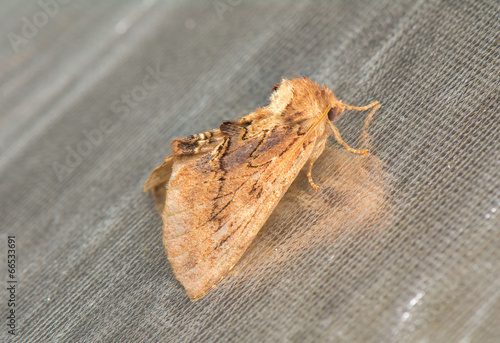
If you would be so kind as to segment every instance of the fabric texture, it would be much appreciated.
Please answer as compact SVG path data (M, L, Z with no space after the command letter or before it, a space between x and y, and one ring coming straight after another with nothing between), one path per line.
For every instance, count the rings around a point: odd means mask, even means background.
M37 342L500 342L500 114L500 7L498 1L289 1L253 2L240 0L188 1L20 1L0 3L2 47L0 51L0 195L2 283L0 294L3 323L8 314L7 235L16 236L16 337L9 334L5 323L0 331L0 341ZM173 274L161 241L161 222L152 197L141 189L151 171L171 152L171 139L216 128L225 120L237 119L268 103L271 88L282 79L303 76L326 85L345 103L361 106L377 100L382 103L369 128L370 158L351 154L334 142L314 166L313 177L321 189L317 193L301 173L236 268L202 299L193 303ZM362 144L359 140L366 112L346 112L336 123L345 141L355 148Z

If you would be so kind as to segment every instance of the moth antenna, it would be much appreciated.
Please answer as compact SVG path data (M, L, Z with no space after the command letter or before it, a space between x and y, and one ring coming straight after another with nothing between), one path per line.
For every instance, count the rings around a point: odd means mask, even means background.
M301 140L299 144L292 150L293 152L300 147L305 140L311 133L315 128L317 126L323 121L325 117L327 117L329 111L332 107L329 105L326 110L318 120L307 132ZM293 155L291 154L284 160L286 161Z
M339 101L341 107L347 110L351 110L362 111L375 107L377 107L380 105L378 101L375 101L371 103L368 105L361 107L353 106L346 104L341 101Z
M308 131L304 136L301 141L300 143L302 144L305 140L310 134L312 131L313 133L314 128L319 125L320 122L327 116L329 111L332 107L329 105L325 112L322 115L319 119ZM298 145L299 147L300 145L300 144Z

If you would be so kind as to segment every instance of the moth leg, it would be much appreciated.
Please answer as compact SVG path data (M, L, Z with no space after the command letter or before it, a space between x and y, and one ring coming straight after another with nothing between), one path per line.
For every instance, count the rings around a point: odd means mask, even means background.
M313 181L312 176L312 168L314 163L318 157L313 157L309 159L309 164L307 174L308 179L312 187L317 191L319 191L319 186Z
M368 105L360 107L348 105L349 104L342 103L342 105L346 110L350 110L363 111L372 108L372 109L366 118L365 117L361 138L360 140L363 147L368 146L369 135L368 134L368 128L374 115L380 104L378 101L374 101ZM340 143L345 146L344 144L335 137L339 143ZM349 151L351 151L350 149L346 147Z
M340 133L338 129L332 122L328 121L331 130L334 138L336 139L338 143L344 146L348 151L359 154L368 154L368 150L359 150L351 148L347 143L345 143L341 137Z
M323 135L323 137L319 137L316 142L313 150L308 159L309 164L307 172L307 175L309 182L313 188L317 191L319 191L319 188L312 178L312 168L314 163L322 154L325 148L325 143L326 145L328 135L326 131Z
M363 147L367 146L368 147L369 146L368 142L369 140L368 129L372 119L375 113L379 106L379 102L376 102L376 104L372 109L364 121L364 124L362 132L361 141Z

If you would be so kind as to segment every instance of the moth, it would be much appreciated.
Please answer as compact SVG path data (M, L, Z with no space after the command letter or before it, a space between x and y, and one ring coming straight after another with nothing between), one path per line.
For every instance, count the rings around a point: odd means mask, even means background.
M345 110L362 111L372 109L367 119L372 117L380 104L376 101L364 107L351 106L337 99L331 90L304 77L283 81L272 88L270 104L236 120L223 122L218 129L172 140L172 153L150 175L144 186L145 191L151 190L163 221L163 242L175 276L185 288L188 296L193 300L201 298L223 278L239 260L301 169L307 164L307 177L314 190L320 189L312 179L312 167L316 159L322 154L330 134L351 153L368 154L368 150L359 150L349 147L342 139L338 129L333 123Z

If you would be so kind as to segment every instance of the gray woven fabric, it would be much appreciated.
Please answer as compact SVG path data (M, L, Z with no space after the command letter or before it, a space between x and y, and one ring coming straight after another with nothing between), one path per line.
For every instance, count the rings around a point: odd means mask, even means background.
M498 1L257 2L221 0L207 2L115 1L40 1L1 2L0 96L0 158L1 276L0 300L4 325L7 317L7 235L15 235L17 247L16 338L9 335L5 324L0 331L1 341L49 342L500 342L500 115L500 9ZM331 88L339 99L356 106L379 100L382 104L369 129L373 158L362 160L335 145L316 164L312 175L323 189L316 193L301 174L235 270L203 299L192 303L171 271L161 240L161 222L151 196L141 191L148 174L170 153L172 138L214 129L224 120L235 119L267 104L271 87L282 79L304 75ZM347 112L337 123L345 141L356 148L365 113Z

